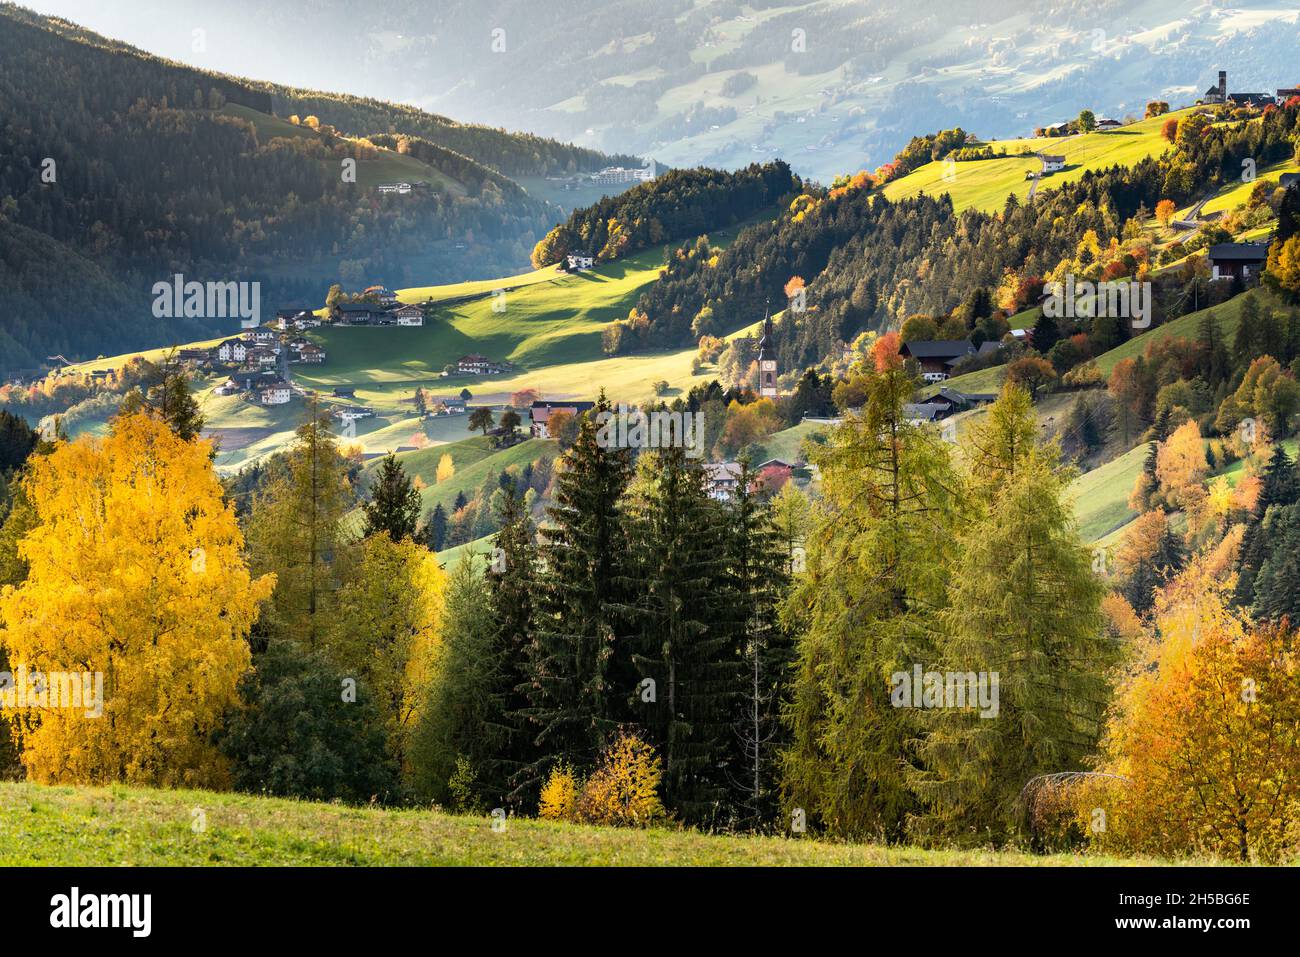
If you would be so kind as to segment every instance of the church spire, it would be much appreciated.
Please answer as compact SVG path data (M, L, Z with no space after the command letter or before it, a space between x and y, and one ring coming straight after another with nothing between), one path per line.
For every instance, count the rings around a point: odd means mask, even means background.
M758 361L759 371L760 397L767 398L776 398L778 394L776 381L777 375L777 367L774 344L772 340L772 329L770 309L765 307L765 315L762 335L759 342Z

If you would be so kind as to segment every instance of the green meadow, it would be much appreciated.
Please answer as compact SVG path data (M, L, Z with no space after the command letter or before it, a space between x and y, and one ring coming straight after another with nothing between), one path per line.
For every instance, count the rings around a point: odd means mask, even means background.
M994 141L988 143L995 151L1006 150L1007 157L954 163L931 162L886 185L881 192L892 202L924 193L935 197L949 192L957 212L972 207L988 212L1000 210L1011 193L1024 201L1032 182L1025 179L1026 172L1041 169L1041 163L1032 153L1039 151L1066 157L1065 169L1040 179L1038 189L1049 189L1058 184L1080 179L1087 171L1107 168L1115 165L1130 166L1148 157L1161 155L1169 145L1159 133L1167 118L1186 116L1191 110L1183 110L1138 122L1116 130L1055 138L1037 138ZM1025 150L1031 151L1030 155L1016 155Z
M453 815L430 809L379 809L206 791L113 787L44 786L25 782L0 784L0 866L381 866L385 865L534 866L1007 866L1132 865L1153 862L1086 855L1041 855L983 849L935 850L867 844L832 844L808 838L710 835L669 826L639 830L598 827L513 818L496 831L487 815Z

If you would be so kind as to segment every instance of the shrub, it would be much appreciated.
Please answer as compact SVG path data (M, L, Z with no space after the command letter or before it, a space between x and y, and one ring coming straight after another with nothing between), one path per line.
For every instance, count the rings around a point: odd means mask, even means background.
M662 764L652 747L634 735L622 733L605 752L597 769L584 787L577 803L577 818L586 823L630 827L644 827L667 817L657 792L662 772Z
M549 820L572 821L576 819L579 783L571 767L565 764L558 764L552 770L541 790L539 804L539 817Z
M448 789L452 812L466 814L482 814L483 806L476 793L475 784L478 775L468 759L462 755L457 757L454 770L448 782Z

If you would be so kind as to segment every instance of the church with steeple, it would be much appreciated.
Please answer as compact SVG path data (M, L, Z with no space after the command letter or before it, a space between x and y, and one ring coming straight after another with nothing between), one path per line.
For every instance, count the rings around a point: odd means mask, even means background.
M775 346L772 336L772 326L769 312L765 316L762 336L759 343L758 365L759 371L759 394L761 398L776 398L778 394L777 387L777 367Z

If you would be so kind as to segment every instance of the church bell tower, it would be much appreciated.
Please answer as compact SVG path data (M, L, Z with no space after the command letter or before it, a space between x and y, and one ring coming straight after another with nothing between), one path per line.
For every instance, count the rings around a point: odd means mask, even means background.
M777 389L777 365L775 357L775 348L772 342L772 327L769 313L765 317L762 336L759 343L758 365L759 371L759 393L761 398L776 398L778 394Z

